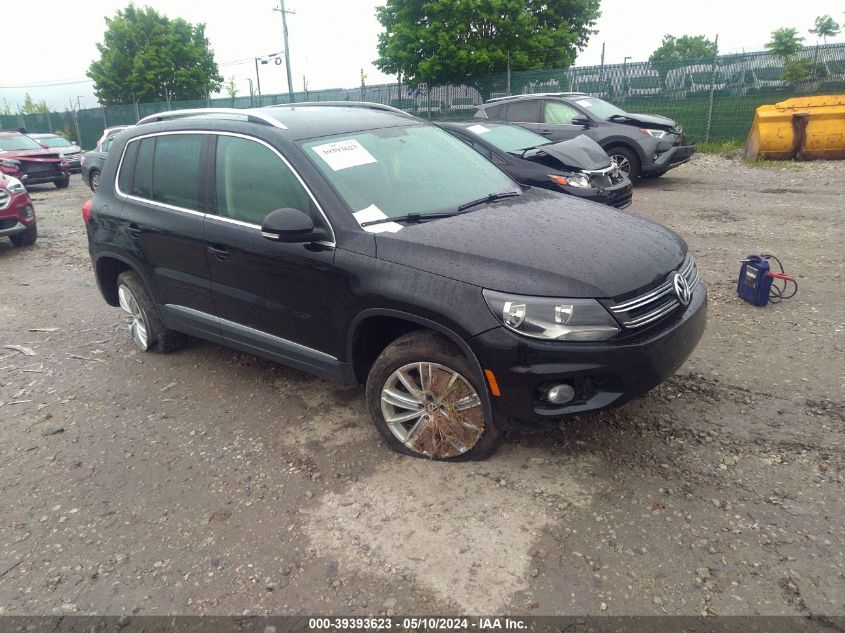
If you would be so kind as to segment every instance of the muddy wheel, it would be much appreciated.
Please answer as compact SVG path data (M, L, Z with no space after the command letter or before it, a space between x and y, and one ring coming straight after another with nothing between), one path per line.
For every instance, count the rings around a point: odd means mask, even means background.
M433 332L417 331L400 337L384 350L371 368L366 388L368 406L375 425L390 447L400 453L437 460L455 461L486 458L494 452L503 437L486 412L483 399L486 395L484 383L465 356L446 338Z
M18 247L30 246L36 242L38 233L37 233L37 224L33 224L22 232L10 236L10 239L15 246Z
M176 350L184 346L187 338L184 334L167 329L163 324L154 305L139 276L134 271L127 271L120 274L118 278L118 296L120 307L129 315L130 323L129 327L133 342L142 351L168 353Z

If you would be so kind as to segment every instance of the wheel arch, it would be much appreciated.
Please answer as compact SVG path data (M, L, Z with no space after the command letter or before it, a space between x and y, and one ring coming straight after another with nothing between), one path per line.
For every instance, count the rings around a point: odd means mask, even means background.
M158 308L158 304L153 287L146 275L130 259L112 252L107 252L97 256L94 263L96 280L102 295L108 304L115 307L119 306L117 283L117 279L121 273L130 270L136 273L141 279L147 291Z

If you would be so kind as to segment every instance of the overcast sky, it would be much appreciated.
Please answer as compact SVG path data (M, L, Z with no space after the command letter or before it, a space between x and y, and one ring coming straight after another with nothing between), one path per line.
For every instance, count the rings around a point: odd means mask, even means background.
M626 55L635 61L647 59L665 33L719 35L720 52L760 51L774 28L792 25L808 38L807 43L816 42L807 32L817 16L830 12L839 23L845 21L845 0L694 0L652 0L636 2L629 0L602 0L602 16L588 46L578 57L578 65L599 64L603 42L607 44L605 63L621 63ZM106 18L128 4L127 0L99 0L95 2L50 2L43 19L33 19L34 0L2 0L4 23L18 26L4 29L1 43L5 54L0 75L0 102L5 97L13 106L22 102L26 91L39 100L44 98L53 109L64 109L79 96L83 108L97 105L89 82L85 82L85 71L97 56L96 43L102 41ZM368 84L392 81L373 67L380 26L375 18L375 7L384 0L286 0L287 8L296 12L288 20L294 90L301 90L304 74L310 89L358 86L362 67ZM234 75L240 94L249 95L248 77L255 79L254 57L283 50L281 18L275 0L239 0L235 3L191 0L139 0L138 5L148 4L172 18L181 17L193 23L204 22L221 72L226 79ZM287 91L284 63L260 66L261 89L266 94ZM845 41L843 34L831 41Z

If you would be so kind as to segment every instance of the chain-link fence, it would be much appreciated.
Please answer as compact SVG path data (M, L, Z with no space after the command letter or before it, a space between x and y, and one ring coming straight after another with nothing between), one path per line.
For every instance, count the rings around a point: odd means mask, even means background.
M806 48L786 58L762 52L660 62L645 62L537 71L517 71L473 78L461 85L410 86L399 83L293 93L293 101L369 101L393 106L422 117L442 119L459 119L471 117L479 104L490 98L519 94L568 91L581 92L605 99L631 112L644 112L668 116L681 123L693 141L745 139L757 107L796 96L845 93L845 43ZM92 148L106 127L131 124L145 116L166 110L211 107L245 108L290 103L290 94L284 94L115 106L60 113L0 115L0 129L8 130L23 127L32 132L61 132L80 141L84 148Z

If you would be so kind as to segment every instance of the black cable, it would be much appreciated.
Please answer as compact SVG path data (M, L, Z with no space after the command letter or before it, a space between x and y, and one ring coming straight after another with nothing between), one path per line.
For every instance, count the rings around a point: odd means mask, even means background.
M788 280L773 278L773 282L770 289L769 300L772 303L780 303L782 300L794 297L798 291L798 284L794 279ZM775 255L769 254L761 254L762 257L768 260L774 259L778 264L781 274L786 274L782 263ZM785 293L789 283L793 284L794 288L790 295ZM777 285L778 280L782 282L782 287Z

